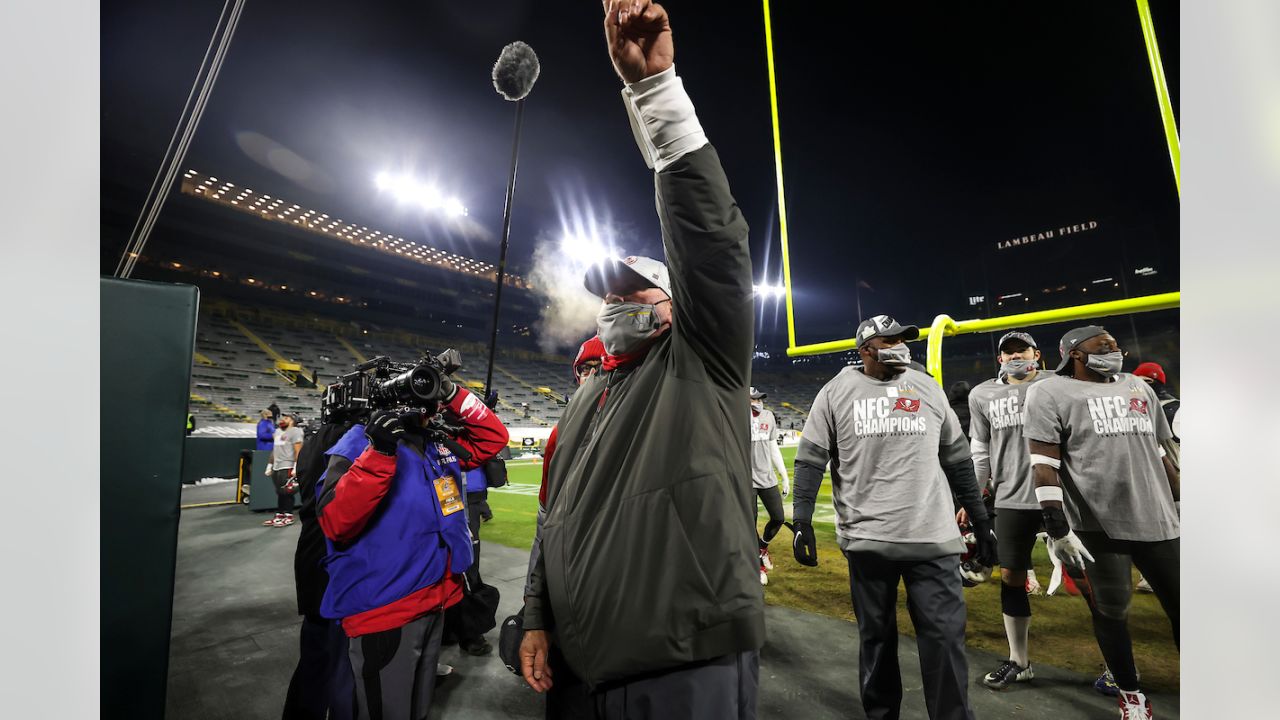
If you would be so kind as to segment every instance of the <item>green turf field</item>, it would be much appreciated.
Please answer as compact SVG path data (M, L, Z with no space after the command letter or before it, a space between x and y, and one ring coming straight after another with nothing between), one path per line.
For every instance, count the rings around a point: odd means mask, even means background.
M819 566L807 569L794 561L790 551L790 534L785 528L774 542L774 568L765 592L766 602L854 621L849 596L847 564L837 548L834 531L829 475L821 490L815 520L819 549ZM1088 609L1081 597L1061 596L1032 596L1031 663L1041 662L1087 673L1101 672L1102 662L1092 632ZM1179 687L1179 654L1172 641L1169 624L1154 595L1138 593L1134 595L1129 624L1143 685L1153 690L1177 692ZM483 525L482 540L527 550L531 543L535 527L541 462L513 461L509 465L511 485L489 494L495 519ZM999 580L994 578L983 586L967 589L969 645L997 653L1007 652L999 599ZM1034 555L1037 576L1046 587L1052 569L1043 545L1038 543ZM913 634L903 591L899 592L899 622L902 632ZM795 448L782 448L783 455L789 468L794 458ZM971 668L975 676L995 668ZM849 648L851 660L856 658L856 648Z

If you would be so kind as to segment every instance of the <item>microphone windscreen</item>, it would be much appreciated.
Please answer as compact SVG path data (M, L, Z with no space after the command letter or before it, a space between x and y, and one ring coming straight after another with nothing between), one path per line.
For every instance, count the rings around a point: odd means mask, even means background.
M531 47L524 42L516 41L504 47L492 71L493 86L507 101L518 101L527 96L538 77L540 69L538 59Z

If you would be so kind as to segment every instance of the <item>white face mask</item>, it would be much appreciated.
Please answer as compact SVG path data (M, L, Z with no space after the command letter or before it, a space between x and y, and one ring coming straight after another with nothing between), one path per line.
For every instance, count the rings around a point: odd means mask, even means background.
M597 317L598 334L607 353L611 355L619 355L633 352L641 348L660 329L661 323L658 318L655 305L626 302L602 305Z
M763 410L763 402L758 400L752 400L751 405L752 409L758 412Z

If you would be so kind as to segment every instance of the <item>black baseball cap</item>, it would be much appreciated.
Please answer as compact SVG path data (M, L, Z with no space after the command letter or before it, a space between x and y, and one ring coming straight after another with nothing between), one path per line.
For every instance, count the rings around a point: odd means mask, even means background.
M887 315L877 315L861 322L858 327L856 337L857 344L861 344L875 337L885 337L902 336L907 340L916 340L919 336L919 330L917 326L911 325L902 326L893 318Z
M1039 349L1033 337L1029 333L1014 330L1007 333L1000 338L998 345L998 350L1003 351L1005 344L1011 340L1018 340L1023 342L1030 347Z
M1069 352L1085 341L1108 332L1101 326L1090 325L1073 329L1064 334L1059 343L1059 350L1061 358L1059 365L1055 369L1055 373L1062 374L1068 374L1063 372L1069 363Z

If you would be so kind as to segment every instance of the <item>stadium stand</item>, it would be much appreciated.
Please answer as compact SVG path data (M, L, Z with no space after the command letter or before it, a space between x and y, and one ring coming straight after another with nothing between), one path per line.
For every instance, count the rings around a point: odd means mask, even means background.
M476 392L482 392L486 357L484 347L471 342L429 337L398 330L361 329L341 323L249 308L223 302L210 302L200 311L196 359L193 367L190 410L202 428L215 424L256 422L260 410L276 402L282 411L310 419L319 418L322 387L366 359L383 354L398 361L417 359L426 351L437 352L451 346L461 350L466 364L455 377ZM493 382L500 395L498 416L509 425L551 426L557 421L572 384L568 359L517 350L500 351ZM278 368L281 364L301 366L303 381L314 381L318 387L300 386Z

